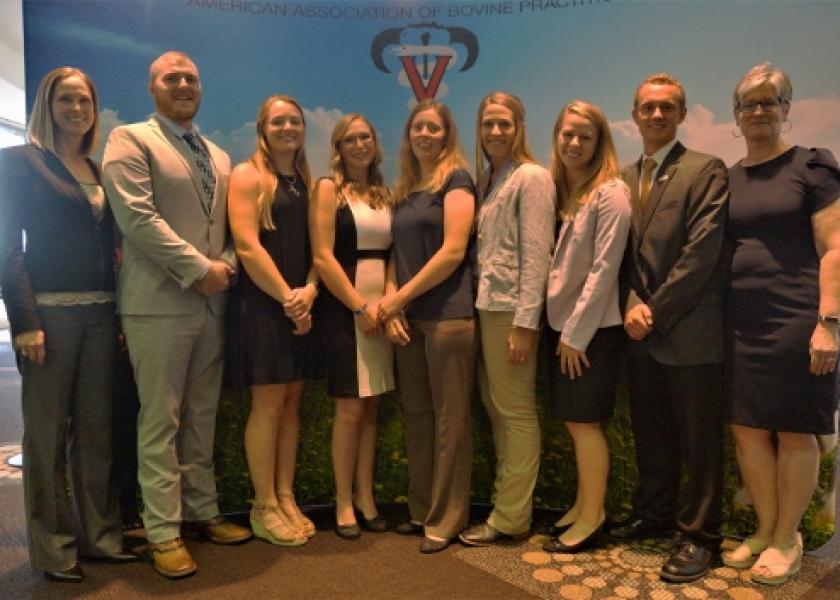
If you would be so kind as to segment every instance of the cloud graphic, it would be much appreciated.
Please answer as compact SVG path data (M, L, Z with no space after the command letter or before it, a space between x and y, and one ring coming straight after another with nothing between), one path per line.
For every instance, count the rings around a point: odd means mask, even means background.
M88 45L107 48L110 54L117 50L129 52L143 57L156 56L160 54L165 50L155 44L148 43L134 38L111 31L77 23L63 21L59 23L53 23L49 28L51 35L57 38L63 37L69 39L73 45Z
M328 109L323 107L318 107L311 109L303 107L304 116L306 121L306 151L313 179L329 174L330 140L333 128L337 122L345 113L337 108ZM229 132L216 130L205 134L229 154L234 164L242 161L251 156L254 151L256 131L255 121L250 121Z
M95 154L96 161L101 161L104 151L104 147L112 130L121 125L125 124L125 121L120 118L117 110L105 107L102 107L99 113L99 118L101 139L101 143Z
M804 99L792 102L789 118L793 128L782 136L788 143L809 147L828 147L836 156L840 155L840 95L828 94L823 96ZM740 135L731 113L727 113L724 120L718 121L718 117L701 103L690 107L678 134L679 138L687 147L720 157L727 165L731 165L744 156L746 152L743 137L735 137L733 133ZM635 160L641 152L641 137L632 118L610 123L622 165Z

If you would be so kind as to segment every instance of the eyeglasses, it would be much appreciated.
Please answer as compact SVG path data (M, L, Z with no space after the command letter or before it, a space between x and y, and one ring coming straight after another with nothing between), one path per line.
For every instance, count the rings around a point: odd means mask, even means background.
M757 107L761 107L763 112L775 112L781 107L781 100L778 98L767 98L758 100L739 103L738 110L743 114L752 114Z

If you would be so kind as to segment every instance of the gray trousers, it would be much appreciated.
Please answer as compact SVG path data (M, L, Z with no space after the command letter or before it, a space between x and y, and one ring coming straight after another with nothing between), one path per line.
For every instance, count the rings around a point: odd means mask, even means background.
M158 543L179 537L181 520L197 521L210 519L219 514L214 476L213 449L217 408L220 393L223 362L223 317L214 316L208 308L195 315L155 316L123 315L122 320L141 403L138 419L138 478L144 502L143 519L148 541Z
M424 524L426 536L447 539L454 537L468 524L472 459L471 405L476 347L474 320L470 319L431 321L413 319L409 321L411 342L406 346L396 348L400 390L404 411L409 477L408 504L412 521Z
M46 571L67 569L77 562L77 553L86 556L106 556L122 550L122 541L116 501L111 485L111 437L113 360L116 340L114 303L69 306L41 306L39 310L45 334L46 362L39 366L18 355L22 375L23 449L24 456L23 475L26 520L30 559L35 568Z

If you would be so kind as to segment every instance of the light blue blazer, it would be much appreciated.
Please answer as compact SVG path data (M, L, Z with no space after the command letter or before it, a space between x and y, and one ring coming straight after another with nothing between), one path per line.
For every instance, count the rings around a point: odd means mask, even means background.
M598 328L622 324L618 301L618 276L625 251L631 222L630 190L624 182L616 178L602 184L592 192L590 201L581 207L572 219L564 222L559 234L548 278L546 308L549 325L556 331L561 332L561 341L579 351L585 351Z

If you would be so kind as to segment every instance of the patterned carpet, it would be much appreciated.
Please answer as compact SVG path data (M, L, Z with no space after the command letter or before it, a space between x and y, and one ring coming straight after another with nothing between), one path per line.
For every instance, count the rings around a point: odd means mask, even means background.
M574 600L603 599L677 600L686 599L724 598L733 600L840 598L840 589L826 595L818 584L825 575L839 567L840 563L805 555L800 573L780 587L758 585L751 582L748 570L740 571L721 565L701 580L688 584L674 585L660 581L658 573L669 547L668 541L649 540L620 545L611 543L604 548L574 555L545 553L541 548L546 536L534 535L526 542L486 548L463 548L457 553L457 557L541 598ZM724 545L731 547L735 542L730 540Z

